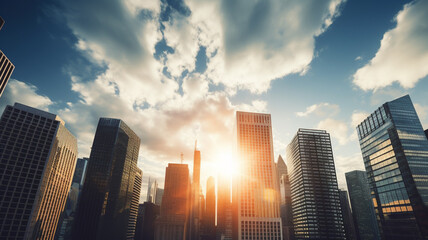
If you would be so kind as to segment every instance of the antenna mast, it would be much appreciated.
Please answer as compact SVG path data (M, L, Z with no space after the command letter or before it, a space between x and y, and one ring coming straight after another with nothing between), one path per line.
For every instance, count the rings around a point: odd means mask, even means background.
M182 151L180 157L181 155L181 164L183 164L184 156L183 152Z

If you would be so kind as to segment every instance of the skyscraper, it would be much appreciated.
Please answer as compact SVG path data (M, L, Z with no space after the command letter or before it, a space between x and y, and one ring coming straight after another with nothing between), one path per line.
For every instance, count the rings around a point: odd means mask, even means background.
M152 182L150 178L149 178L147 194L147 200L145 201L150 202L155 203L155 202L157 195L158 184L155 178L154 182L153 180Z
M13 107L7 106L0 120L0 230L0 239L53 239L61 213L65 206L66 200L71 183L77 156L77 140L67 129L64 122L56 115L17 103Z
M428 140L428 130L427 128L424 132Z
M297 133L287 148L287 163L290 180L293 218L295 239L345 239L345 234L340 202L339 193L332 150L329 133L323 130L299 129Z
M201 155L200 151L196 149L196 142L195 144L194 156L193 171L192 187L191 208L191 214L190 223L191 239L193 239L198 240L199 238L200 232L199 234L200 226L201 215L200 202L200 173L201 159Z
M217 218L216 239L219 240L232 240L232 213L231 198L230 177L220 174L218 178L217 199Z
M88 165L86 177L77 211L76 218L73 227L72 235L73 239L128 239L135 226L135 220L132 216L133 208L135 208L135 198L140 196L138 183L141 173L137 166L138 155L140 143L140 139L122 120L107 118L100 118L95 135Z
M216 205L215 184L215 179L211 176L210 176L207 181L206 200L206 214L204 218L205 231L204 233L205 237L204 239L210 240L214 240L215 238L216 232L215 223Z
M164 189L158 188L157 187L155 202L156 205L161 206L162 202L163 195L164 191Z
M139 204L137 223L136 225L135 240L154 240L155 225L155 221L158 216L159 216L160 212L160 207L157 205L151 202L144 202L144 204Z
M357 239L362 240L369 239L376 240L380 240L379 230L374 209L369 187L366 176L365 171L357 170L345 173L347 185L348 188L354 222L357 234Z
M280 194L281 198L280 205L280 214L282 222L283 240L290 240L294 239L293 218L292 212L291 197L291 191L289 177L288 173L288 169L281 155L279 155L277 165L278 174L280 187Z
M127 230L127 239L134 239L135 235L136 225L138 215L139 205L140 196L142 181L142 170L135 166L136 176L135 174L135 179L133 187L131 204Z
M10 77L15 67L12 63L0 49L0 98L5 88Z
M251 113L238 111L236 114L237 120L237 149L239 158L239 173L238 178L233 190L235 211L234 218L236 217L234 229L234 238L243 239L253 239L262 237L264 239L282 239L281 222L279 207L280 203L278 180L277 173L273 156L273 144L271 120L270 114Z
M183 240L188 237L187 228L188 228L190 201L190 182L188 164L175 164L169 163L166 169L164 193L162 201L160 216L156 224L155 235L155 240L162 240L166 239L171 240Z
M409 95L385 103L358 125L357 130L372 197L381 233L384 239L428 239L428 141L424 133L423 129Z
M355 227L351 210L349 203L348 194L346 190L339 190L339 194L343 219L344 224L345 234L347 240L356 240L356 234Z

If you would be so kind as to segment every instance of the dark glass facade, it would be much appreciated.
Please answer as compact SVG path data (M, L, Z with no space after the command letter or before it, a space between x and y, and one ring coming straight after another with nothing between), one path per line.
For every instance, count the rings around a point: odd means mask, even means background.
M379 240L380 238L378 226L372 200L368 183L365 171L354 170L356 171L347 172L345 175L351 204L352 208L352 212L358 240Z
M0 49L0 98L5 88L10 77L15 67L2 51Z
M289 174L291 189L292 210L294 227L295 239L345 239L345 233L339 196L339 192L330 138L329 134L324 130L299 129L297 133L287 148L287 163Z
M61 213L64 208L71 183L77 156L77 140L65 127L64 122L56 115L26 106L18 103L13 106L7 106L0 120L0 239L53 239Z
M135 228L135 223L136 219L132 217L132 211L136 195L140 196L137 177L139 171L137 164L140 141L139 137L120 119L100 118L93 143L89 162L87 168L87 172L73 228L72 235L73 239L104 239L126 239L130 238L131 228Z
M428 142L410 97L407 95L384 104L362 122L357 128L358 135L376 214L382 237L386 239L428 239Z

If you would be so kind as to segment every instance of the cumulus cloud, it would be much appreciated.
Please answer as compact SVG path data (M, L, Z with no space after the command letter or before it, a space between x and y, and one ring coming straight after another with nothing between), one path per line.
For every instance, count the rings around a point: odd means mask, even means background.
M48 97L37 93L38 90L36 86L16 80L17 79L10 79L0 100L0 111L2 112L6 105L12 105L17 102L36 108L48 111L50 106L53 104L52 100Z
M351 127L356 128L363 120L369 116L369 113L362 111L355 111L352 113L351 120Z
M64 0L61 5L65 20L77 40L75 48L94 65L101 66L104 70L96 76L87 76L84 71L70 70L72 90L80 96L78 101L69 103L58 112L78 138L80 156L88 156L99 117L121 118L141 137L140 164L145 174L162 179L167 162L179 162L180 152L184 153L186 163L191 163L193 147L196 139L202 152L204 175L211 174L220 149L227 149L232 146L234 115L235 110L265 112L268 103L255 97L248 103L232 104L229 97L242 88L254 93L262 93L268 89L272 80L293 73L305 73L314 56L314 39L327 29L338 14L342 0L318 1L287 1L275 0L262 2L252 1L217 1L213 0L197 1L149 1L121 0L104 1ZM202 71L197 70L197 60L201 49L205 50L204 58L206 65ZM334 110L335 106L327 106Z
M334 156L336 169L336 172L339 185L339 188L347 188L346 186L346 182L345 173L350 171L357 170L365 170L364 167L364 163L362 158L361 153L353 153L355 154L347 155L348 156L338 155Z
M318 103L320 104L315 104L310 106L306 108L306 111L302 112L297 112L296 115L300 117L305 117L310 115L313 114L319 117L333 116L340 112L340 108L339 106L335 104L325 103Z
M292 73L299 73L304 74L314 56L314 38L325 31L339 12L339 7L342 1L283 1L279 0L267 1L187 1L192 11L191 21L202 31L204 36L209 36L202 42L210 44L207 52L210 57L207 72L215 83L221 83L230 88L247 89L254 93L265 92L270 86L270 81ZM210 29L206 26L214 26Z
M330 118L328 118L319 122L316 128L325 130L331 134L332 138L336 139L340 145L344 145L348 143L349 139L349 135L348 134L349 130L348 126L345 122L338 120Z
M390 85L395 82L399 83L404 88L413 88L417 82L428 75L428 46L427 42L428 36L428 1L416 0L409 4L406 4L403 9L395 16L396 27L386 32L381 40L380 47L375 56L370 62L363 67L357 70L353 77L353 82L359 87L364 90L377 89Z

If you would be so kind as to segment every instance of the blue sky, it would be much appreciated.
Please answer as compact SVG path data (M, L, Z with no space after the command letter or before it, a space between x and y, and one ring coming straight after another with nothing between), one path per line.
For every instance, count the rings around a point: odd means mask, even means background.
M299 127L326 129L331 135L340 187L345 187L344 172L364 168L355 131L355 124L383 103L405 94L410 94L424 126L428 128L428 101L426 97L428 67L428 1L344 0L283 1L279 0L262 1L250 0L221 1L211 0L159 1L115 0L37 1L6 0L0 9L0 14L6 21L0 33L0 48L17 67L0 101L0 108L17 101L58 114L78 139L80 157L88 156L99 116L122 118L142 139L139 164L144 173L145 185L149 176L157 178L162 185L165 165L169 162L178 162L181 151L190 165L194 143L197 138L202 154L202 182L219 171L218 162L232 151L234 110L258 111L272 113L275 156L285 153L285 148Z

